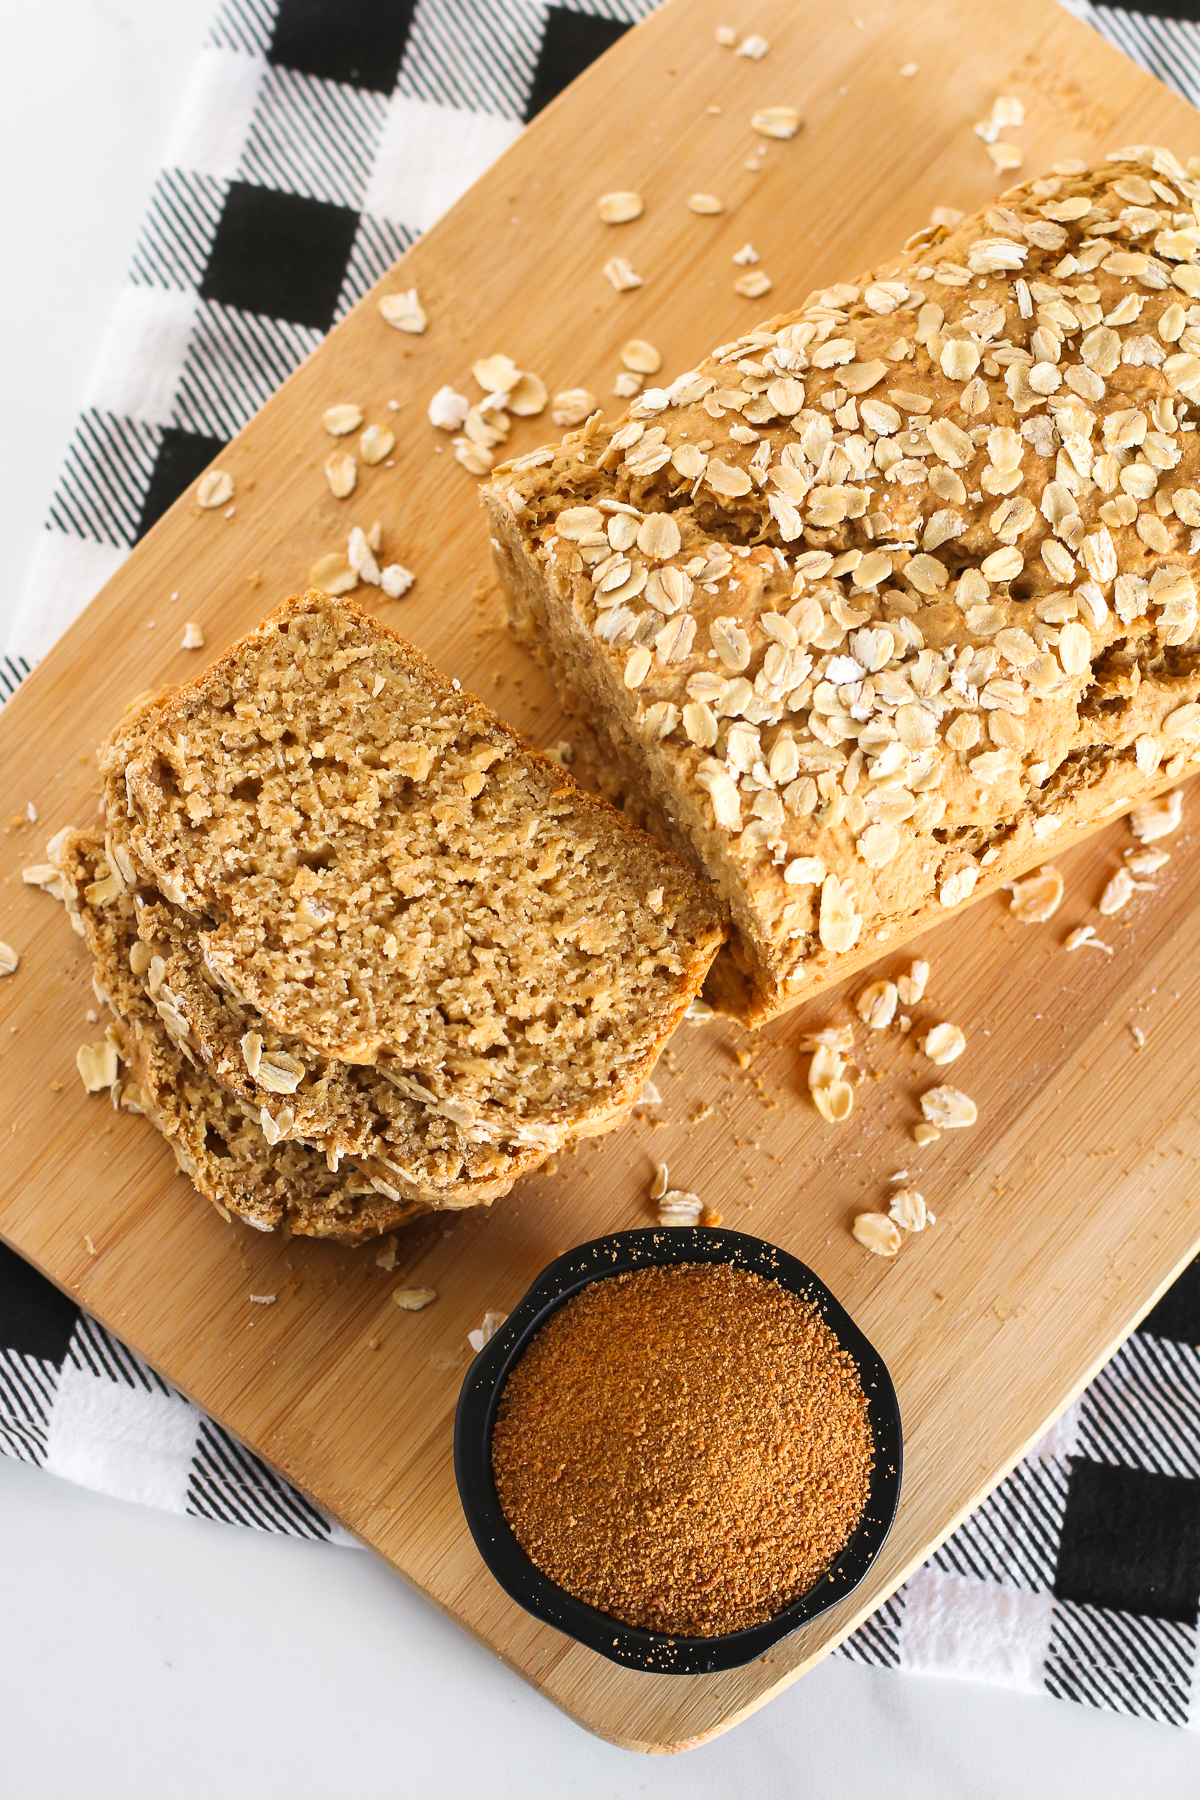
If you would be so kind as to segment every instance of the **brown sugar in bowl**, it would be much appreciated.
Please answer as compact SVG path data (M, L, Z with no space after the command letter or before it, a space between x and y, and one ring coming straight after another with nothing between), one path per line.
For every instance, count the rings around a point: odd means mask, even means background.
M466 1373L456 1419L455 1464L460 1496L475 1543L501 1586L531 1613L620 1664L658 1673L708 1673L754 1660L799 1626L844 1598L862 1579L887 1538L899 1496L902 1443L896 1394L881 1358L813 1271L776 1247L745 1234L706 1228L661 1228L619 1233L578 1247L548 1267ZM685 1326L717 1325L739 1340L713 1356L672 1358L671 1332L662 1328L665 1303ZM622 1361L644 1345L658 1348L666 1389L651 1378L614 1393ZM788 1417L789 1384L820 1393L821 1415ZM603 1471L586 1466L605 1439L604 1395L614 1401L609 1459ZM644 1429L654 1440L644 1469L637 1440ZM681 1380L694 1389L678 1406L671 1386ZM568 1384L571 1404L553 1391L554 1372ZM773 1369L755 1370L765 1351ZM677 1455L670 1434L684 1434Z

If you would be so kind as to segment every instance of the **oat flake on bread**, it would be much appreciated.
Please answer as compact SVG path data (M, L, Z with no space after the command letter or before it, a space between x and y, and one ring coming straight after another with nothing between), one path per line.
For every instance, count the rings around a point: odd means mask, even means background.
M566 705L589 721L650 828L705 870L729 910L734 931L705 991L725 1009L757 1024L888 950L961 904L1011 881L1111 815L1176 783L1200 754L1200 649L1192 541L1200 522L1200 159L1184 168L1167 149L1133 145L1094 165L1065 161L953 226L931 225L873 272L818 292L635 400L624 418L497 469L485 496L516 634L551 666ZM664 554L629 543L628 518L670 514L680 545ZM650 651L650 666L633 687L623 674L635 649Z

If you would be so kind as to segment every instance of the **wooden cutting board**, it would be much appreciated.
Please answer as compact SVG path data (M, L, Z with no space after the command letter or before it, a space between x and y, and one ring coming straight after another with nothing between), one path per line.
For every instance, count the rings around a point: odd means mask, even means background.
M194 673L203 659L179 648L184 618L199 620L213 653L252 625L357 525L383 521L388 550L418 573L409 598L377 605L440 664L545 745L566 729L544 676L504 636L476 488L424 417L428 397L445 381L467 391L473 358L502 350L556 389L583 384L610 399L619 346L635 334L662 348L668 377L766 312L886 255L943 204L972 209L1003 185L971 127L1000 92L1023 98L1025 170L1149 139L1200 152L1200 118L1047 0L862 0L864 14L792 0L671 0L552 106L382 285L419 288L431 322L423 338L389 330L368 297L220 458L237 482L234 515L200 511L190 493L160 522L0 716L5 816L37 802L38 825L9 824L0 844L0 934L22 952L20 972L0 985L0 1088L6 1148L0 1180L2 1237L560 1706L605 1738L648 1751L691 1746L746 1715L826 1653L917 1566L1073 1397L1198 1247L1200 892L1186 827L1158 884L1115 920L1097 920L1094 904L1130 835L1122 822L1062 859L1069 898L1050 925L1022 928L997 898L957 915L918 946L934 970L917 1023L953 1019L969 1040L952 1078L979 1102L980 1123L919 1152L910 1135L930 1070L912 1035L859 1032L862 1081L850 1123L828 1128L806 1100L795 1015L752 1040L726 1024L683 1030L660 1064L658 1112L560 1159L487 1213L424 1223L401 1235L392 1274L366 1252L260 1237L198 1202L149 1126L84 1095L73 1065L92 1001L84 955L61 910L19 880L54 829L95 816L94 747L132 695ZM520 1613L482 1568L461 1518L452 1476L451 1424L470 1331L488 1308L508 1310L548 1259L590 1236L647 1221L649 1174L658 1159L733 1225L770 1238L815 1267L880 1347L895 1377L906 1427L905 1491L889 1545L857 1593L750 1668L680 1680L620 1670ZM398 431L394 467L364 468L352 499L335 501L324 480L323 408L348 399ZM906 1166L939 1219L890 1265L863 1253L847 1230L854 1212L881 1204L888 1174ZM736 297L732 253L750 239L775 287L766 303ZM798 106L805 128L792 143L755 139L749 115L767 105ZM645 217L616 229L597 221L596 196L621 187L644 193ZM715 28L728 19L771 40L761 63L716 47ZM1063 951L1067 929L1096 919L1115 954ZM601 271L614 253L630 260L646 285L617 294ZM418 1282L439 1292L427 1312L401 1313L391 1290ZM547 417L516 423L514 452L553 434ZM802 1023L846 1020L846 996L832 993ZM684 203L698 189L724 198L724 214L699 218Z

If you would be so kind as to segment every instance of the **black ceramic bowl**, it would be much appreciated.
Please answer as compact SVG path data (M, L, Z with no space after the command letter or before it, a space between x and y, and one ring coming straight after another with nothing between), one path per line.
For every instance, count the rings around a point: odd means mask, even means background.
M530 1613L619 1664L654 1673L696 1674L728 1669L754 1660L795 1629L842 1600L861 1581L887 1539L900 1494L903 1432L894 1388L883 1360L828 1289L805 1265L763 1240L728 1230L671 1227L624 1231L581 1245L549 1265L468 1369L459 1398L454 1441L456 1479L467 1523L484 1561L506 1592ZM627 1625L570 1596L530 1561L501 1511L492 1472L491 1439L500 1397L508 1375L538 1331L563 1302L598 1279L651 1266L701 1262L725 1263L763 1276L812 1301L823 1320L858 1364L874 1440L874 1466L864 1515L836 1563L809 1592L756 1627L713 1637L676 1637Z

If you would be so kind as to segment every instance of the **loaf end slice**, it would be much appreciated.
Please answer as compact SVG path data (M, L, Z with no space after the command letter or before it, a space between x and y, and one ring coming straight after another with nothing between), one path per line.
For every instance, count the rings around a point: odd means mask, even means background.
M1094 167L1064 162L953 228L931 228L873 272L827 289L713 352L698 368L641 395L617 425L596 422L499 470L484 495L514 632L551 669L565 704L585 720L654 831L707 874L727 906L734 930L707 992L752 1024L804 999L1188 773L1200 752L1200 664L1195 567L1200 528L1200 181L1165 149L1133 145Z

